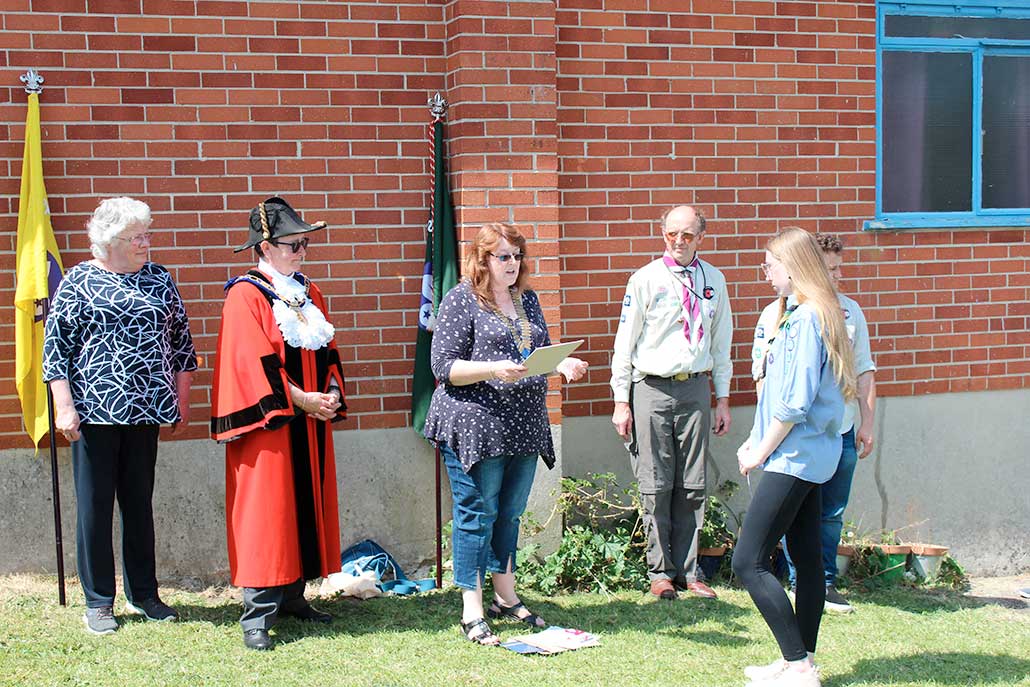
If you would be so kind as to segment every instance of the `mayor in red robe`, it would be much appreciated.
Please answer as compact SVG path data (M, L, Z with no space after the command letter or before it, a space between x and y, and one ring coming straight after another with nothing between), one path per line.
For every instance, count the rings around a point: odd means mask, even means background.
M226 518L229 562L233 584L243 588L244 613L241 619L246 647L263 651L274 647L269 632L278 617L285 615L316 622L331 623L331 616L313 608L303 597L305 581L340 571L340 539L336 476L331 423L345 418L344 380L332 325L328 321L323 295L299 270L310 244L306 233L326 227L324 223L306 224L282 198L270 198L252 211L249 241L235 251L253 247L259 258L257 268L227 282L218 344L213 387L212 436L226 447Z

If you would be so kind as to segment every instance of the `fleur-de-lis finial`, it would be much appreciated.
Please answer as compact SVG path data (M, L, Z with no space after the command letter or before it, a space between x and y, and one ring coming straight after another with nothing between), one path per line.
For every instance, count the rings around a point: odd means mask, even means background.
M428 103L429 107L434 118L441 119L445 117L448 107L447 102L438 91L433 97L429 98Z
M45 78L33 69L30 68L25 74L19 77L21 81L25 84L25 89L26 93L34 93L38 94L42 92L42 84Z

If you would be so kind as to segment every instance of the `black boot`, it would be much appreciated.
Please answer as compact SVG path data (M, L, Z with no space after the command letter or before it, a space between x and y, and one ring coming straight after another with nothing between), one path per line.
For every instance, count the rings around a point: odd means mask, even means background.
M250 649L261 651L271 650L273 647L273 641L270 637L268 631L264 629L252 629L243 631L243 641L245 646Z

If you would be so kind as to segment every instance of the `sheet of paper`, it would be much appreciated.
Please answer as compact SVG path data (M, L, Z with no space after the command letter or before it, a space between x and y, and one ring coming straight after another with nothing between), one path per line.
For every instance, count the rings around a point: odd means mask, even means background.
M528 369L527 376L551 374L562 360L566 358L582 344L584 340L577 340L571 342L567 342L540 347L532 351L528 358L523 363Z

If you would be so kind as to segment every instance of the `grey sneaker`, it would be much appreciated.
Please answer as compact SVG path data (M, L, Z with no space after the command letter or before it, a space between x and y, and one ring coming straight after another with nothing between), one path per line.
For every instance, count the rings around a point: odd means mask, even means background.
M139 601L135 603L126 601L126 610L131 613L142 615L149 621L175 621L179 617L176 611L162 602L160 599L156 598Z
M104 606L96 608L87 608L83 616L83 620L86 625L88 631L94 634L103 635L114 633L119 627L118 623L114 616L112 606Z
M825 610L830 612L846 614L854 612L854 609L842 595L832 586L826 587Z

